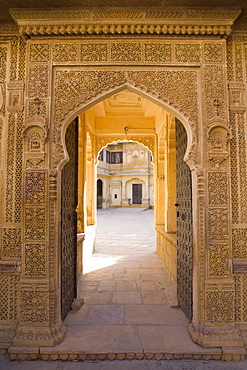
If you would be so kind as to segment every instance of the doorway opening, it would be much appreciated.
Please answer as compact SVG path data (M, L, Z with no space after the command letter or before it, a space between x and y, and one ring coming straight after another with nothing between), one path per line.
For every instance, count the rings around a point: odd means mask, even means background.
M176 155L181 147L178 137L182 139L183 151L179 152L183 162L187 144L187 133L177 135L179 124L183 127L182 123L164 109L133 91L123 90L99 102L78 116L79 128L78 140L79 144L78 157L78 202L77 206L78 230L74 229L74 233L84 234L85 239L81 246L76 248L83 248L83 257L92 255L94 251L97 220L97 211L103 211L107 200L104 194L105 188L103 181L96 178L96 163L102 159L98 153L110 143L124 143L128 141L140 143L152 151L151 158L154 164L154 181L153 185L155 189L154 204L154 226L156 235L155 239L156 249L167 270L170 277L177 287L179 303L190 321L192 317L192 234L188 236L189 224L192 225L192 211L191 188L190 170L186 171L182 169L177 172ZM133 173L131 185L131 195L125 197L126 207L130 205L129 200L134 205L143 205L144 191L143 184L135 180L137 174ZM112 184L111 205L119 207L118 200L123 199L120 184L116 182ZM105 153L106 163L121 166L123 159L123 154L116 150L109 154ZM190 199L176 199L179 194L184 194L184 189L179 192L178 186L189 188L186 194L190 194ZM117 265L113 253L109 263L105 268L114 269L113 265ZM184 252L177 252L177 245L189 250L189 256ZM108 227L109 230L115 221L113 215ZM143 265L139 260L141 269L148 261L144 259ZM128 238L134 242L128 235L122 235L123 239ZM135 248L131 245L133 255L135 255ZM183 208L184 204L189 205L188 209ZM182 182L177 178L183 175ZM140 275L137 280L143 280ZM61 256L66 260L67 256ZM62 226L62 237L64 232ZM145 229L145 222L142 223ZM191 220L186 225L187 220ZM121 244L118 239L117 244ZM113 173L108 176L116 175ZM181 304L186 301L185 305Z

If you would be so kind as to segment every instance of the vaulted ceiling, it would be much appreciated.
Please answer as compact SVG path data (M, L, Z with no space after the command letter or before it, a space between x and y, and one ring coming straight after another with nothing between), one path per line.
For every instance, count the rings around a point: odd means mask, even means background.
M105 7L112 8L110 7L123 8L145 8L150 7L154 8L158 7L171 8L221 8L234 8L243 9L240 19L246 16L247 12L247 0L172 0L119 0L41 0L0 0L0 23L12 23L14 22L9 13L9 9L16 8L24 9L25 8L40 9L65 8L69 9L74 8L92 7L99 8Z

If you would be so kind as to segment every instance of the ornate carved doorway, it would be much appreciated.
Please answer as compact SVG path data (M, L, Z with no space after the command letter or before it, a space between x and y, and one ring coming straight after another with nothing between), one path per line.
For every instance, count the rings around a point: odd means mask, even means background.
M192 222L192 193L191 174L189 166L185 163L184 158L187 146L187 134L185 129L181 122L176 119L176 175L177 217L177 291L178 303L190 321L192 318L192 292L193 288L192 284L193 272L193 262L192 257L193 245Z
M65 165L62 171L61 192L61 314L63 320L70 309L72 303L76 296L76 265L77 243L77 216L76 209L77 205L78 181L78 124L77 119L71 122L66 132L65 139L69 160Z

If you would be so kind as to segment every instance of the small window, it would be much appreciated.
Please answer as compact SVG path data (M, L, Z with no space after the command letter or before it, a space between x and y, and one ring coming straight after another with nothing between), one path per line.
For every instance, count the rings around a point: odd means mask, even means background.
M107 149L106 152L106 163L110 163L110 153Z
M117 199L117 194L114 194L114 198Z
M103 150L101 150L98 156L98 160L103 161Z
M111 163L114 164L123 163L123 153L121 152L111 152Z

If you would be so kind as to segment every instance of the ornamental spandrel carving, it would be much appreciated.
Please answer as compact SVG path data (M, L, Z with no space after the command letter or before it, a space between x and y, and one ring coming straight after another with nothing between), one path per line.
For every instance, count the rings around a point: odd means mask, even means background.
M61 143L61 126L69 112L73 111L101 96L107 91L112 91L122 85L124 90L129 86L134 87L139 91L148 92L148 95L165 103L178 110L189 119L193 131L195 131L195 124L198 120L197 89L197 71L185 70L136 70L132 69L126 70L121 69L115 70L104 69L90 70L79 69L75 70L65 70L57 68L55 75L55 80L54 133L55 135L53 139L58 146L54 162L57 163L63 158L63 149ZM194 136L192 140L198 140Z
M233 322L235 318L234 316L235 294L235 287L233 283L215 283L209 284L211 283L206 283L205 288L205 316L206 324L213 325L217 326L217 324L229 323Z

